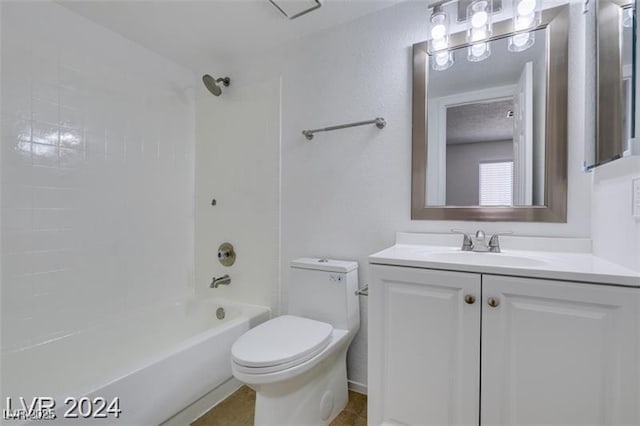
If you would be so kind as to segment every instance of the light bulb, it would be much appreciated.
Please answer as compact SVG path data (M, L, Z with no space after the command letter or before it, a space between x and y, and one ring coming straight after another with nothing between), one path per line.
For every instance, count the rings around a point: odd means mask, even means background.
M522 0L518 3L517 7L517 11L518 15L523 16L531 15L535 10L536 8L536 0Z
M490 38L492 33L491 16L491 2L484 0L475 0L467 8L467 16L469 17L467 23L467 41L470 43Z
M478 28L482 27L486 25L488 20L488 15L486 11L482 10L482 11L475 12L472 16L471 21L471 23L474 28Z
M535 35L531 32L517 34L509 38L508 46L508 50L512 52L521 52L529 48L534 45L535 41Z
M451 67L454 63L453 52L442 52L434 55L434 59L432 65L434 70L439 71L445 70Z
M442 52L444 53L439 53L435 55L435 60L437 65L442 66L446 64L448 62L449 56L447 52Z
M434 39L431 41L432 45L432 50L436 51L448 48L447 47L447 42L445 38L437 38L439 39Z
M515 19L515 24L514 26L516 31L519 31L531 27L534 21L535 15L533 14L528 14L530 15L522 16L516 16Z
M470 37L470 41L477 41L482 40L488 37L488 36L486 28L473 28L471 31Z
M431 35L433 39L443 39L446 34L446 29L445 25L442 24L438 24L431 28Z
M473 56L475 57L479 57L483 55L485 53L486 49L486 43L478 43L471 46L471 51Z
M526 33L522 34L518 34L514 36L513 37L513 42L515 46L520 47L524 46L529 39L529 33Z
M525 45L528 39L529 39L528 34L518 34L513 37L514 45L518 47L521 47Z
M440 8L435 8L432 13L430 19L431 31L430 29L431 39L431 50L434 51L446 49L448 44L448 15Z
M483 60L489 57L491 53L490 46L487 42L480 43L475 43L468 47L467 56L468 61L474 62L478 62Z

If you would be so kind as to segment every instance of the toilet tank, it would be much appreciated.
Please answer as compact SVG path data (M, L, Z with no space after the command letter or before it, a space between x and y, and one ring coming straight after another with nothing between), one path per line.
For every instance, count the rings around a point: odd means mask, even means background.
M291 262L291 277L289 307L289 313L295 315L330 323L334 328L354 331L359 328L359 298L355 293L358 288L357 262L314 258L301 258Z

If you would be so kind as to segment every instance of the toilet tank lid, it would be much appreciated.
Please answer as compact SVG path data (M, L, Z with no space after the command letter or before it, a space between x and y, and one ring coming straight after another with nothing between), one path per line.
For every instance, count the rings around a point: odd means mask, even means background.
M353 261L347 261L322 258L300 258L295 260L291 261L290 266L293 268L309 269L314 270L334 272L340 272L344 273L352 271L358 268L357 262Z

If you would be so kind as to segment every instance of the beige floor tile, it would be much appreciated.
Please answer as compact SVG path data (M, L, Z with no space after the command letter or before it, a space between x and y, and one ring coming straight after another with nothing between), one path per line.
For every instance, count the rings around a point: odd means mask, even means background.
M367 399L366 395L358 393L353 391L349 391L349 401L347 405L344 410L345 411L352 412L360 416L363 412L366 413Z
M356 421L358 417L354 412L343 411L331 422L330 426L354 426Z
M255 392L247 386L242 386L240 389L192 423L192 426L253 426L253 422L255 406ZM366 405L367 399L365 395L349 391L349 401L343 412L341 412L331 424L331 426L366 426Z

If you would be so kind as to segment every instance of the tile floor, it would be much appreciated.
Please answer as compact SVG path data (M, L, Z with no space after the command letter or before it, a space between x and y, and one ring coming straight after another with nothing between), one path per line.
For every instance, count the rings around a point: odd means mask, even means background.
M255 402L255 392L246 386L242 386L241 388L215 407L191 424L191 426L252 426L253 422ZM349 390L349 401L346 407L334 420L330 426L366 426L367 422L367 396Z

